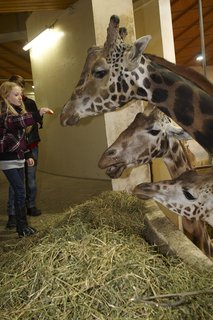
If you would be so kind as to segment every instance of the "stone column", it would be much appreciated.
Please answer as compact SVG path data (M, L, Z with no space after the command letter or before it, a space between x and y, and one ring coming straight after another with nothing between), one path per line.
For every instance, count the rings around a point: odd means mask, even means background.
M106 32L111 15L115 14L120 17L120 26L125 26L128 30L128 34L126 41L130 43L134 42L136 38L135 35L134 16L132 0L91 0L93 9L94 25L97 45L103 45L106 38ZM118 111L105 114L105 121L107 141L108 146L112 144L121 132L132 122L135 117L135 115L143 110L143 102L136 102L134 103L129 103L127 107ZM113 190L122 190L131 191L138 183L150 181L150 174L149 165L145 165L137 168L133 168L123 173L122 177L118 179L112 180L112 184Z
M147 48L146 51L147 52L163 57L171 62L175 62L175 55L172 22L170 0L140 0L135 3L134 8L135 21L136 33L137 38L149 34L153 37ZM154 159L152 167L153 180L156 181L170 179L171 177L164 163L161 159ZM182 218L173 213L161 205L160 207L162 210L169 218L172 222L179 226L180 229L182 229Z

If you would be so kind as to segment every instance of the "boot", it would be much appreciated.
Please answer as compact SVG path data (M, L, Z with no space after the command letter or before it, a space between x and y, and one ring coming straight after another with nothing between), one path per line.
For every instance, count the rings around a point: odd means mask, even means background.
M19 236L19 237L23 237L32 235L36 233L36 230L33 228L28 226L26 214L26 208L24 207L20 208L17 208L16 212L16 216L17 224L16 229Z
M12 229L16 227L16 216L14 215L9 215L8 217L8 221L6 225L7 230L8 229Z

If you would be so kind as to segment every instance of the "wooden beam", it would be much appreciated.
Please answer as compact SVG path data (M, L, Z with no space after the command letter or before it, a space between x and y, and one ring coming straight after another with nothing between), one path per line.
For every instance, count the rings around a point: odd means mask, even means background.
M76 0L47 0L43 1L39 0L18 0L20 1L14 0L1 0L0 3L0 13L23 12L41 11L48 10L56 10L65 9L76 2L78 1Z

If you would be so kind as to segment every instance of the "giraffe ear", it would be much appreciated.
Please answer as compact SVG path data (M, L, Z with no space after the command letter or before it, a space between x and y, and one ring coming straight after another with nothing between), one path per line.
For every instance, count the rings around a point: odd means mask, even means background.
M170 123L171 124L168 124L167 128L167 132L169 136L172 136L179 140L192 140L192 138L187 132L182 129L183 128L177 127L175 126Z
M196 181L197 177L199 176L196 170L193 169L193 170L186 171L181 174L180 176L175 179L176 180L181 181L179 180L183 181L190 182Z
M151 40L151 36L149 35L147 35L136 40L135 42L128 52L126 58L127 68L130 70L134 70L139 64L141 59L141 55L142 55L150 40Z

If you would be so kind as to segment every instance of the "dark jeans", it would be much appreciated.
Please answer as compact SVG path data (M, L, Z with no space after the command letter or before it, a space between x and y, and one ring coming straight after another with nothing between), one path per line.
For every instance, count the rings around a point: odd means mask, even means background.
M36 179L36 175L38 156L38 147L32 149L32 155L35 161L35 165L31 167L26 166L25 169L25 180L26 194L25 205L29 208L35 207L36 205L36 196L37 192ZM12 186L13 185L10 185L9 190L9 197L7 205L7 209L8 215L13 215L15 214L14 205L14 190Z
M35 162L35 165L31 167L25 167L26 186L26 206L29 208L35 207L36 205L37 186L36 183L36 174L38 158L38 147L36 147L31 150L32 151L32 155Z
M3 172L10 184L10 185L14 191L13 194L13 212L11 213L15 214L15 208L21 208L25 206L25 201L26 197L25 190L25 177L24 179L25 174L25 170L26 169L22 168L15 169L3 170Z

